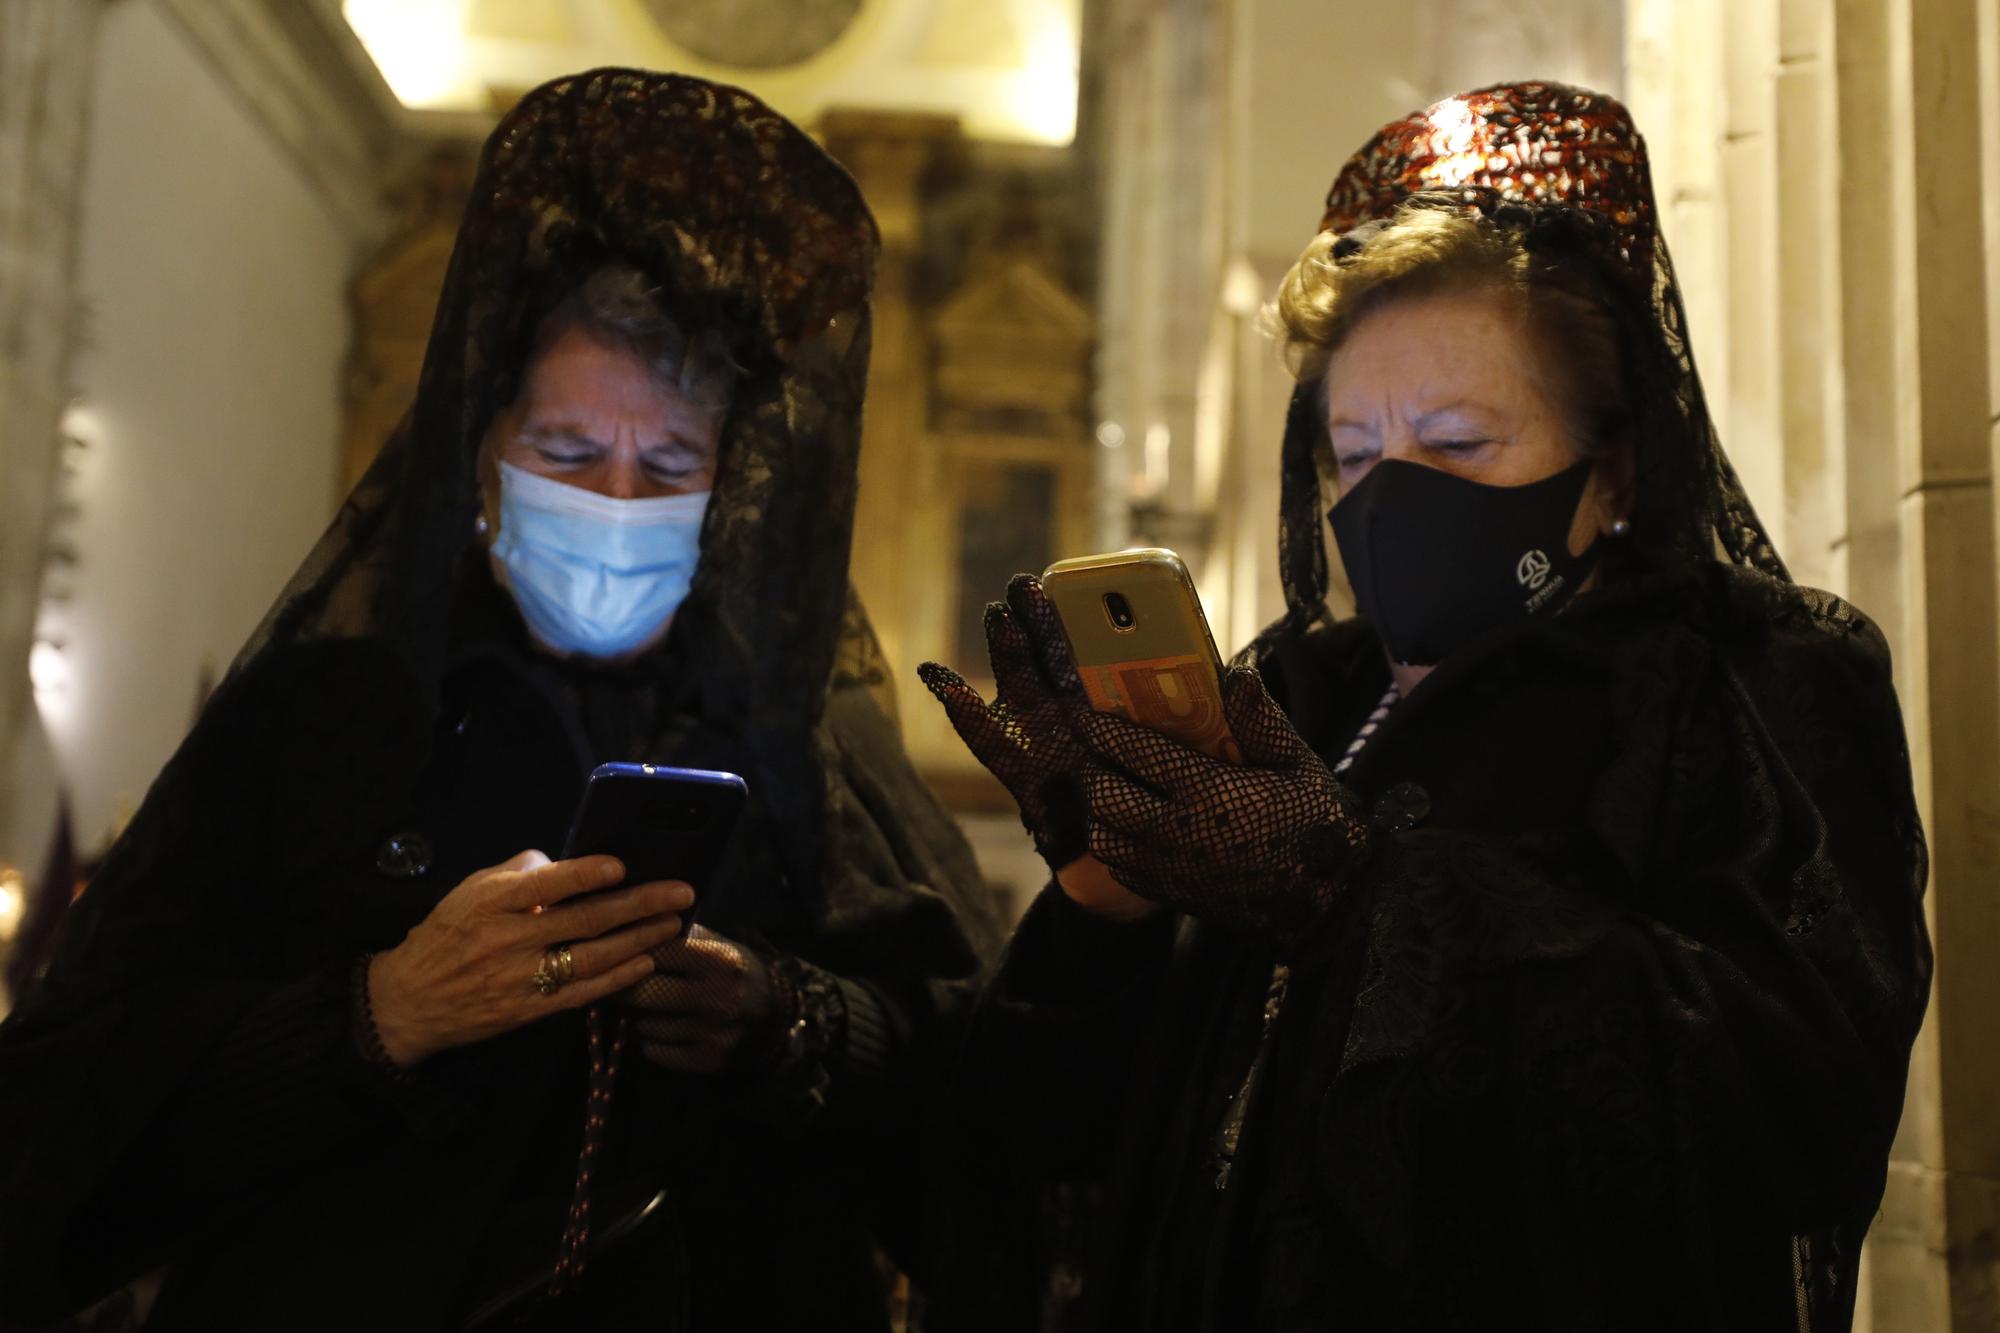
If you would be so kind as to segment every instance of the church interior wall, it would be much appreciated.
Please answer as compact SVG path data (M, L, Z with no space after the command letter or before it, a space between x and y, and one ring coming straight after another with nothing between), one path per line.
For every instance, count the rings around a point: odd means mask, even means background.
M188 727L204 686L224 670L331 516L339 423L339 376L348 345L345 288L354 254L350 235L153 0L137 0L105 9L84 170L76 283L85 323L68 426L82 446L74 450L59 538L77 553L41 628L60 655L46 670L42 712L71 798L79 844L94 850L127 815Z

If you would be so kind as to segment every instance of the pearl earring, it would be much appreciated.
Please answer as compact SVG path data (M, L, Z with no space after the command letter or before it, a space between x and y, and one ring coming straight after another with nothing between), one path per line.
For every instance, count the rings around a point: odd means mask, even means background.
M489 531L489 521L483 512L475 516L474 529L477 536L484 537Z
M1609 529L1610 535L1617 538L1622 538L1630 534L1631 524L1629 520L1621 517L1613 521Z

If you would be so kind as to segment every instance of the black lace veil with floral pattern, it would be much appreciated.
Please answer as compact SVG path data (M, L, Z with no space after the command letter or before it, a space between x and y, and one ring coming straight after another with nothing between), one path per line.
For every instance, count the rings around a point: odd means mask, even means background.
M842 673L886 678L872 632L846 580L869 339L869 295L879 242L872 217L849 175L798 128L746 92L689 77L608 68L556 81L527 95L490 137L449 267L413 407L235 663L236 674L291 644L321 636L377 636L398 646L419 681L435 680L443 665L455 573L470 544L479 501L474 458L489 420L512 396L538 320L591 271L614 260L645 272L684 327L722 330L742 374L726 425L690 608L701 625L680 656L702 678L704 701L739 718L751 786L790 880L810 891L823 861L828 752L815 733L837 658Z

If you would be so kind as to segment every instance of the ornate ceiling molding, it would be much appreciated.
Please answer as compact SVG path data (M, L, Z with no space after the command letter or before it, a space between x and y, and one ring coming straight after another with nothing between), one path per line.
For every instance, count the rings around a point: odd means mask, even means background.
M392 221L384 190L421 148L426 137L417 132L338 11L337 0L162 0L162 9L177 22L214 65L222 79L306 175L361 247L379 242Z

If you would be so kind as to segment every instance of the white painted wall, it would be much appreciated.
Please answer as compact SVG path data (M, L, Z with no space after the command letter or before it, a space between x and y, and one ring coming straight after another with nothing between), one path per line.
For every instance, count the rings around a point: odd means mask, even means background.
M1327 192L1341 165L1384 123L1434 100L1426 67L1426 5L1299 5L1293 0L1245 0L1240 35L1246 61L1237 74L1241 133L1236 193L1240 249L1252 255L1281 257L1287 268L1317 229Z
M69 597L45 612L44 634L64 645L57 678L40 699L84 847L95 848L136 803L188 728L202 671L224 669L331 515L339 420L338 377L348 338L344 290L352 253L334 217L151 0L137 0L105 9L82 206L79 271L87 341L75 373L82 409L72 417L87 442L71 491L79 509L65 529L80 554Z

